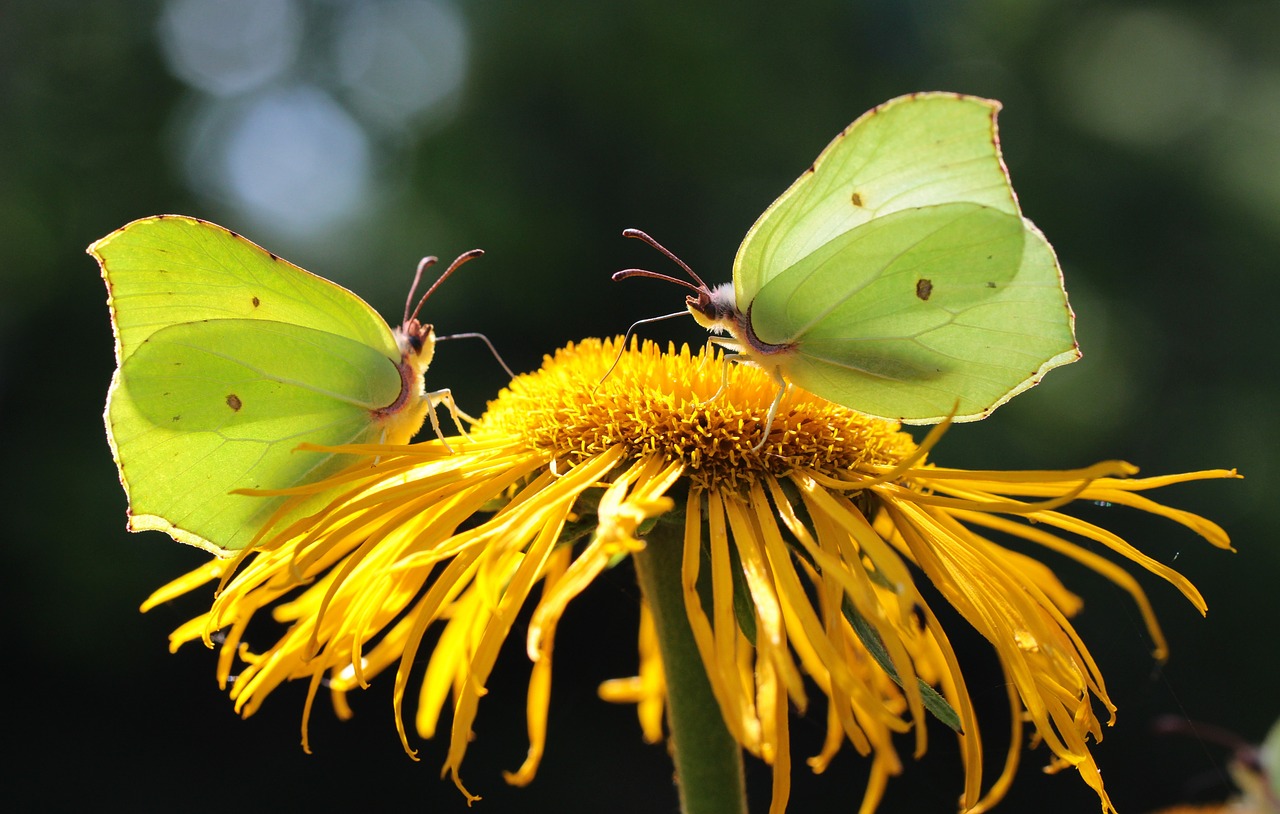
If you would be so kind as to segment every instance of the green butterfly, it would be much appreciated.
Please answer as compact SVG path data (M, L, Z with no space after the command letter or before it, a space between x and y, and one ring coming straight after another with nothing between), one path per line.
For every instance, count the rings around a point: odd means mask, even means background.
M449 390L424 391L424 374L434 355L435 333L406 310L404 323L394 332L367 303L342 287L304 271L225 228L195 218L165 215L136 220L91 245L87 251L98 260L107 286L117 360L105 411L107 434L129 502L129 530L162 530L177 540L224 556L246 547L284 499L231 493L240 489L281 489L322 478L350 462L330 453L297 450L299 444L407 443L428 416L440 436L433 407L444 402L459 421ZM461 255L435 285L480 251ZM419 267L419 274L436 259L427 257Z
M914 424L977 420L1039 381L1048 370L1080 359L1071 311L1053 250L1036 227L1022 215L1002 160L995 121L999 102L949 93L922 93L892 99L858 118L819 155L812 166L766 210L746 235L733 265L733 282L711 289L685 264L641 231L628 229L624 234L645 240L683 268L697 284L641 269L620 270L613 279L644 275L682 284L696 293L686 298L687 311L706 329L732 337L715 341L773 374L781 386L766 421L766 437L788 382L859 412Z

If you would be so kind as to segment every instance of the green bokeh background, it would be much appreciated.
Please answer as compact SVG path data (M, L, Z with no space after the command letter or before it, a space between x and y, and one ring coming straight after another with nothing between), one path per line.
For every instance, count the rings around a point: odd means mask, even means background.
M240 721L213 682L214 656L196 645L169 656L165 635L203 607L203 598L137 614L146 594L204 557L157 534L131 535L99 416L114 360L103 287L85 245L138 216L170 211L211 218L360 293L386 315L397 315L416 259L483 246L489 254L446 285L427 308L440 331L485 331L519 371L570 339L620 332L634 320L680 308L681 292L647 281L611 284L610 271L659 261L620 230L644 227L711 281L724 280L744 231L832 137L865 109L905 91L944 89L1000 98L1003 147L1022 205L1060 252L1086 356L983 422L953 428L933 457L944 465L1060 469L1120 457L1154 473L1237 466L1247 479L1166 489L1163 498L1221 521L1240 552L1217 552L1177 525L1102 506L1085 511L1196 581L1211 609L1204 620L1169 586L1140 574L1171 639L1172 661L1157 667L1133 605L1100 578L1050 559L1087 603L1078 625L1102 667L1121 718L1095 751L1110 793L1124 813L1226 793L1220 747L1150 731L1163 713L1216 723L1256 741L1276 717L1278 546L1275 315L1280 274L1280 4L1269 2L864 1L451 4L468 50L463 83L436 106L387 127L325 55L355 3L321 0L281 4L295 19L296 53L258 93L293 82L318 88L362 129L372 159L363 197L314 229L290 226L245 206L212 175L188 170L226 147L216 129L193 149L185 135L218 98L174 75L157 2L0 2L0 404L3 432L7 732L4 800L23 810L376 810L406 807L461 812L465 801L438 773L447 743L420 743L422 763L409 761L394 735L387 676L354 700L356 719L341 724L321 705L312 723L313 756L297 747L303 687L284 688L252 720ZM499 776L523 761L523 643L510 641L482 708L464 772L481 811L675 811L665 750L641 743L632 710L598 701L595 685L634 670L635 588L627 569L616 569L570 609L560 630L548 757L530 789L509 789ZM856 811L867 763L847 748L824 777L811 777L802 760L819 746L824 718L814 711L793 723L797 741L792 811ZM953 741L937 726L929 757L913 763L892 783L881 812L952 811L961 785ZM1003 810L1042 814L1096 810L1096 799L1071 773L1045 777L1042 748L1030 754ZM991 769L1003 759L1004 689L986 646L950 619L972 692L986 717ZM480 410L503 380L480 346L442 344L431 380L452 387L467 410ZM646 330L661 341L703 342L691 319ZM755 811L767 808L767 770L749 766ZM401 69L406 83L431 82L430 61ZM362 4L395 15L407 1ZM314 200L276 201L305 213ZM321 155L314 173L335 172Z

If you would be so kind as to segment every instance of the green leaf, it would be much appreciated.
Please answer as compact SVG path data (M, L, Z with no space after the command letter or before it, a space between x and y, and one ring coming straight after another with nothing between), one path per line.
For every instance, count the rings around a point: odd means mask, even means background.
M842 602L842 613L868 651L880 666L898 686L902 687L903 683L878 632L857 610L847 595ZM944 724L959 734L963 734L959 716L947 700L930 685L917 677L917 685L926 709Z

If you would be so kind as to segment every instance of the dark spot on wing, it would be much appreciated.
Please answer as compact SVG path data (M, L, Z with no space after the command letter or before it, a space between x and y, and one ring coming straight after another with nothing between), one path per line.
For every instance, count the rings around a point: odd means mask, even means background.
M916 296L923 301L927 301L930 297L932 293L933 287L932 281L926 278L922 278L917 281L915 289Z
M267 251L269 252L267 252L273 261L280 261L281 259L279 256L272 252Z
M177 422L181 420L181 415L174 415L170 421Z
M260 299L256 296L252 296L252 304L254 308L259 307L260 303Z
M989 281L985 284L987 288L991 288L993 289L997 287L995 282L993 281Z
M227 405L234 411L239 411L242 407L242 401L236 394L229 394L226 398Z
M857 207L861 207L864 205L862 196L859 191L854 191L851 196L851 201L853 205Z

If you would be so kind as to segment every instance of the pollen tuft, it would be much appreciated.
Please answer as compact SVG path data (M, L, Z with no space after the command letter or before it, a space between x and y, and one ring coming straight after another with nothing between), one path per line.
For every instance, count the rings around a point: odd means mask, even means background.
M686 346L663 353L654 342L635 343L619 356L620 340L589 339L546 357L540 370L519 376L490 405L483 423L488 428L521 435L528 444L573 464L590 459L619 444L632 456L659 454L668 462L680 461L695 485L733 490L747 487L765 475L781 476L797 469L837 474L874 465L895 466L916 451L915 441L896 422L868 417L793 387L783 398L766 443L756 449L778 386L765 371L750 364L726 362L724 354L708 346L695 353Z

